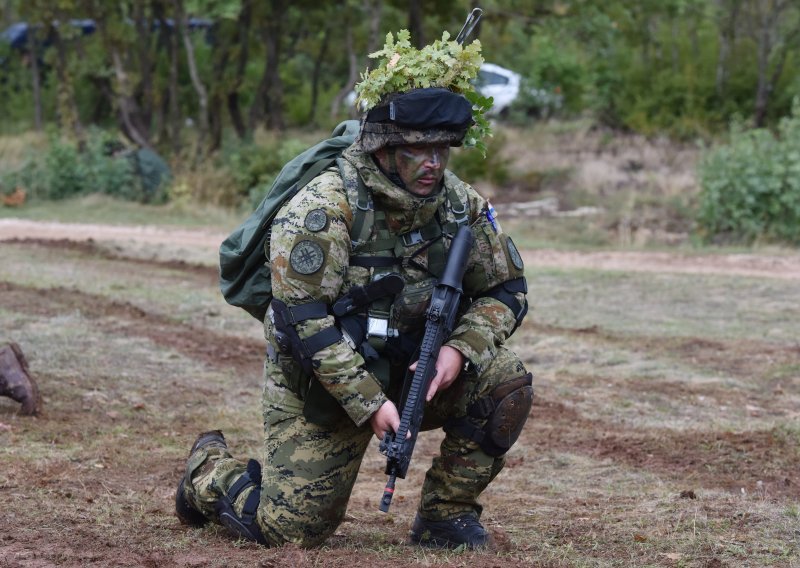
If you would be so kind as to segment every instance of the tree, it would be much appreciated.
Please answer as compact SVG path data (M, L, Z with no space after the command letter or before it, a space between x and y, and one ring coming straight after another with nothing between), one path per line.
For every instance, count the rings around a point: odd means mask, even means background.
M265 46L265 52L263 72L255 93L254 99L249 112L249 127L252 131L258 123L265 121L267 127L281 130L285 128L285 120L283 114L283 85L279 70L280 66L282 39L287 30L282 29L286 13L286 0L270 0L256 5L262 9L257 18L262 23L258 31L261 44Z
M773 91L783 72L787 56L790 50L797 47L800 36L800 13L796 1L788 0L750 0L748 8L752 17L747 19L751 22L750 32L757 44L757 68L758 78L755 95L754 112L754 124L758 127L764 127Z

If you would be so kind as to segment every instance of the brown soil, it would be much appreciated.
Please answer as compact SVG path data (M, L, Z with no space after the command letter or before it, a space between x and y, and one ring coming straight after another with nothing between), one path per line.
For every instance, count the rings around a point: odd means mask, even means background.
M116 424L135 434L119 444L107 439L100 467L90 467L86 453L69 463L40 460L35 474L7 463L0 471L0 493L47 495L50 502L30 502L30 508L53 507L55 523L47 515L17 512L23 522L0 514L0 566L197 566L220 565L263 566L395 566L399 562L374 553L361 556L359 539L378 522L391 534L382 546L402 546L414 508L413 498L397 498L394 516L376 516L375 503L383 477L376 458L362 468L376 495L356 491L342 528L323 550L303 550L290 546L268 551L249 544L234 546L221 529L190 532L175 521L169 495L182 470L184 456L152 450L154 433L167 432L176 439L189 443L199 428L188 409L183 419L167 424L158 409L207 404L209 397L251 396L258 388L264 345L258 341L230 337L218 331L179 323L169 316L117 299L63 287L39 288L0 280L0 310L47 319L78 310L100 332L147 339L216 370L238 376L235 389L212 384L186 392L155 376L152 397L130 409L86 407L88 403L69 389L35 421L21 422L7 403L0 404L0 426L45 444L79 444L91 449ZM567 403L538 397L532 413L534 427L526 428L518 444L523 450L510 456L507 470L521 484L528 481L521 472L539 456L568 453L651 474L675 488L680 499L701 501L708 492L757 493L767 502L796 502L800 495L800 452L795 435L778 426L761 429L680 431L664 428L632 428L622 423L586 418ZM143 256L139 245L166 243L215 250L224 235L193 231L0 221L0 241L18 246L57 249L129 262L134 266L170 267L196 287L215 287L217 274L214 265ZM569 542L591 556L597 531L606 532L608 549L596 553L599 563L630 554L629 562L671 566L666 553L646 563L629 544L613 549L616 534L599 520L583 525L585 511L602 511L602 507L634 507L633 503L600 502L589 495L576 497L573 510L556 520L540 520L535 534L522 538L517 496L498 496L499 509L489 526L494 540L490 551L438 557L436 564L482 568L497 566L570 566L569 558L519 559L520 550L542 550L540 542ZM704 273L789 279L800 278L800 256L729 255L696 257L667 253L585 253L546 251L526 251L528 266L583 267L595 269ZM576 330L537 326L537 334L590 334L606 344L624 343L627 348L659 355L667 354L738 377L753 376L768 360L771 365L800 366L800 348L750 341L710 341L703 338L664 339L619 337L595 328ZM630 392L657 390L675 397L700 394L733 404L741 394L721 387L664 381L655 385L631 382ZM127 516L147 519L148 531L130 533L131 524L103 518L104 507ZM422 439L417 451L423 461L435 453L436 439ZM62 379L56 368L39 374L40 383L57 384ZM422 473L402 482L404 495L412 495ZM257 448L260 435L249 430L238 438ZM696 566L721 562L704 548ZM131 453L139 457L135 468L113 466L124 461ZM173 548L163 542L188 538L193 546ZM27 526L24 519L40 519L39 526ZM631 542L644 543L648 537L636 534ZM521 543L536 538L536 547Z
M696 256L666 252L584 252L545 250L523 252L525 263L530 267L585 268L589 269L735 275L787 279L800 279L800 254L772 255L737 254L710 256ZM193 246L215 251L227 235L205 230L173 229L136 226L117 226L31 221L16 219L0 219L0 241L17 239L80 242L95 246L99 243L113 243L119 253L130 257L131 249L141 245L167 243L173 246Z

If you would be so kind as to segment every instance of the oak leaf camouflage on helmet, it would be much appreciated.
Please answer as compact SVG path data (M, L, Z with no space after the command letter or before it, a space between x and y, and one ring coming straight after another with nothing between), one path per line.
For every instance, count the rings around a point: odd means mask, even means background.
M483 61L480 42L476 40L465 46L451 40L448 32L444 32L441 40L437 40L419 50L410 45L410 32L402 29L397 35L396 42L392 33L387 34L386 42L382 50L370 54L370 58L382 58L378 67L362 74L362 80L355 88L358 97L356 103L359 108L368 111L386 102L393 95L419 89L442 88L464 96L472 108L472 124L458 143L470 147L477 147L485 154L484 138L492 135L485 113L491 106L492 101L479 95L471 81L475 78Z

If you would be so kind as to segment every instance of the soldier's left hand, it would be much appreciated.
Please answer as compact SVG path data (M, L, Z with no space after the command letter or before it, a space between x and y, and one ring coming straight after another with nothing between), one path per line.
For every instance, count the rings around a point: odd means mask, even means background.
M426 397L426 401L430 402L437 392L447 389L457 378L464 366L464 357L462 353L456 349L449 346L442 346L439 353L436 363L436 374L432 380ZM416 362L409 367L410 371L414 372L418 363Z

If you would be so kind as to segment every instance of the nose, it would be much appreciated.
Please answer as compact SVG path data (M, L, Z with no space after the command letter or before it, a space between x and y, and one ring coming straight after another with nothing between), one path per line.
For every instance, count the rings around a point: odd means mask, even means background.
M440 149L434 147L430 149L425 162L428 167L432 169L438 169L441 165Z

